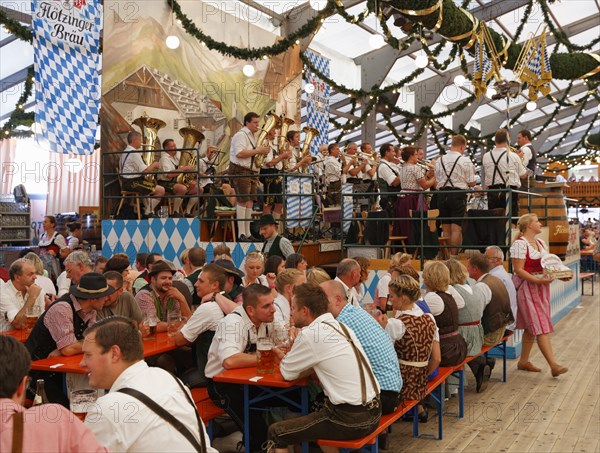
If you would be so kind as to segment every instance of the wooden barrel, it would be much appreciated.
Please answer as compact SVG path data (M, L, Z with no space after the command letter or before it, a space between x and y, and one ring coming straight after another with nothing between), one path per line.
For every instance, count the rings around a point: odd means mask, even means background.
M530 213L536 213L542 224L548 226L549 251L564 260L566 257L569 235L569 226L566 206L562 190L565 184L548 184L536 182L534 186L529 190L533 193L541 195L543 197L535 196L530 197L531 206L527 206L529 201L527 196L523 194L519 194L519 200L520 214Z

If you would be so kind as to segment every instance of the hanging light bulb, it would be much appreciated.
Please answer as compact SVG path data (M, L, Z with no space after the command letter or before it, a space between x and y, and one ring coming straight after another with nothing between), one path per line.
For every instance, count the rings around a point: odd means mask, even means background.
M327 0L309 0L310 7L317 11L322 11L327 5Z
M242 71L244 75L248 77L252 77L255 73L255 69L253 65L251 64L247 64L243 67Z
M591 164L591 159L590 161L589 159L585 161L585 165L590 166Z
M372 34L369 38L369 44L372 49L378 49L385 45L385 40L384 38L381 34L377 33L376 34Z
M304 90L307 94L311 94L315 91L315 87L313 83L306 83Z
M34 134L38 134L42 133L42 128L40 124L36 122L31 125L31 130Z
M415 59L415 64L417 67L418 68L422 69L428 66L429 60L427 56L422 54Z
M537 109L537 103L534 101L528 101L526 105L526 109L531 112Z
M166 45L169 49L173 49L173 50L178 48L180 44L180 41L178 37L173 35L171 35L166 38Z
M460 74L454 78L454 84L459 87L465 86L464 85L466 81L466 77L464 75Z

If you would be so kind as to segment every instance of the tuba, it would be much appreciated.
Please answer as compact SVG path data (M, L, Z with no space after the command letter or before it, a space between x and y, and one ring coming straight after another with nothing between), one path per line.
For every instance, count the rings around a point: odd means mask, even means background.
M196 144L200 145L204 141L205 137L201 132L191 127L191 123L189 126L179 130L179 133L184 139L180 158L179 167L188 166L197 166L197 152L186 148L196 148ZM198 178L194 173L183 173L178 175L176 179L177 183L182 184L189 188L191 180L192 181Z
M142 158L146 165L151 165L154 160L154 151L161 146L157 145L158 139L158 131L162 128L166 126L165 122L159 119L151 118L145 114L135 120L134 120L132 124L137 126L140 128L143 138L142 148L146 151L142 154ZM147 175L146 180L151 181L155 181L155 175Z
M310 155L310 146L312 141L319 135L319 131L312 127L307 126L302 129L305 134L305 139L302 147L301 154L301 160L305 157ZM303 164L300 169L300 173L308 173L308 164Z
M257 146L263 146L264 141L265 142L268 135L271 131L279 126L281 122L280 117L275 114L270 112L266 115L265 119L265 123L262 128L258 129L260 130L257 141ZM260 169L263 165L266 155L262 154L257 154L253 156L253 164L256 169ZM264 146L267 146L266 142Z
M280 153L284 152L287 146L287 133L291 125L296 122L290 118L288 118L282 113L280 120L281 127L280 132L278 143L278 152ZM286 172L289 170L289 159L285 159L283 162L283 171Z

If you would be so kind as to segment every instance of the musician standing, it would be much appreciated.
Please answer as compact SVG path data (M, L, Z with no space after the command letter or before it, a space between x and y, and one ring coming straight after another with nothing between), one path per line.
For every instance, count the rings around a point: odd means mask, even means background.
M123 191L137 192L142 195L152 195L158 197L151 200L144 198L143 202L144 208L144 215L147 217L155 217L153 213L155 209L161 201L160 197L164 195L165 191L164 187L154 183L145 179L146 174L159 170L159 162L154 162L148 166L144 161L141 153L130 151L138 151L142 145L142 134L136 131L130 131L127 137L128 146L125 149L121 157L120 163L121 173L120 177L121 187Z
M187 194L192 196L186 205L185 216L189 216L193 207L197 204L198 198L193 196L203 192L202 188L198 189L198 182L196 177L192 178L188 181L189 186L177 182L177 178L185 171L195 171L198 169L194 166L179 166L180 159L177 156L177 146L174 140L169 138L163 141L162 146L164 151L160 159L159 164L161 172L170 172L165 174L160 174L157 178L165 188L165 192L170 195L176 195L179 197L173 199L173 217L179 217L178 213L183 201L180 197ZM190 173L185 173L189 176L195 176Z
M373 149L370 143L366 142L361 144L360 149L361 153L367 158L371 160L367 165L366 170L363 175L363 181L367 186L367 192L372 193L378 192L377 173L378 163L377 154L373 152ZM376 210L377 194L368 196L369 202L369 209Z
M264 174L263 181L264 191L266 196L263 206L263 215L272 214L275 220L280 219L283 209L283 181L282 176L268 176L271 174L276 174L284 172L284 164L289 161L292 153L287 148L280 153L279 152L275 138L276 131L274 128L268 136L270 143L270 150L265 160L265 168L261 169L261 174Z
M328 156L325 160L325 178L327 186L327 202L328 206L341 205L341 197L342 179L347 172L351 164L352 163L343 164L339 158L339 144L330 144L328 147Z
M518 133L517 138L517 142L519 147L519 151L522 156L522 162L524 166L528 169L528 177L532 177L535 181L535 176L537 161L536 155L533 149L531 141L532 136L530 130L524 129Z
M521 182L520 178L527 174L527 170L518 154L509 150L509 137L507 129L499 129L495 135L495 148L483 156L482 163L484 174L484 181L488 189L505 189L509 187L517 191L521 186ZM506 209L506 192L488 192L488 209L502 208ZM513 191L511 200L512 217L518 217L519 213L518 208L518 194Z
M369 168L367 160L358 155L358 147L355 143L351 142L346 145L346 159L350 161L350 166L348 170L348 175L347 182L353 184L353 193L366 193L368 186L368 181L365 183L364 178ZM354 212L360 210L360 202L362 197L353 197Z
M446 191L467 190L476 184L474 165L468 157L464 156L467 142L463 135L454 135L452 139L450 151L435 162L435 176L438 187L438 206L440 213L443 235L449 238L448 243L454 247L449 250L452 255L457 255L459 248L462 244L462 224L466 209L467 192L450 193Z
M256 197L258 186L258 169L254 163L255 157L260 154L267 156L270 148L256 142L258 137L256 133L259 128L260 116L253 112L249 112L244 117L244 127L232 137L230 152L230 163L228 172L230 176L243 176L234 178L231 182L237 194L236 212L238 231L240 241L261 242L258 238L252 237L250 231L253 204Z
M312 161L312 155L304 156L304 157L299 153L301 152L300 145L300 132L291 130L288 131L286 136L289 150L291 154L288 171L293 173L299 171L304 172L303 168L307 167Z
M395 148L390 142L380 147L381 160L377 170L377 176L381 193L380 200L380 205L383 210L387 211L390 217L393 215L393 211L397 196L396 194L390 194L389 192L399 192L401 187L400 176L400 167L394 162L396 153Z

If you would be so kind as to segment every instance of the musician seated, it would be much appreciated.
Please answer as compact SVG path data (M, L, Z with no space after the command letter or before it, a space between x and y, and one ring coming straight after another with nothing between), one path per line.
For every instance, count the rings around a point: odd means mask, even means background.
M166 193L164 187L153 182L145 179L148 174L159 170L159 162L154 162L148 166L144 161L142 157L142 153L130 152L140 150L142 143L142 134L134 130L128 134L127 139L128 145L121 156L120 165L121 170L120 181L122 191L136 192L142 195L151 195L156 197L151 200L147 199L143 199L144 211L145 217L155 217L154 212L155 209L161 201L161 197Z
M173 139L165 139L162 144L164 151L159 161L160 167L160 171L169 173L158 175L158 179L165 188L165 192L170 195L177 195L177 196L202 194L204 189L198 187L198 181L194 174L190 173L181 173L187 171L193 171L197 170L196 166L189 165L179 166L180 159L177 156L177 145ZM179 217L178 213L183 202L183 198L173 198L173 217ZM190 216L192 210L198 201L197 197L191 197L186 205L185 216ZM177 181L181 174L186 175L187 185Z
M202 193L206 195L220 195L216 197L208 197L207 206L207 212L208 218L214 218L215 206L219 206L224 208L235 209L236 201L236 193L232 186L228 183L224 183L222 177L214 180L208 177L217 176L216 168L218 164L218 156L222 153L215 145L208 145L206 156L202 157L199 162L200 176L201 176L199 185L202 189Z
M298 172L307 173L308 166L312 161L312 157L310 154L303 156L299 145L300 143L300 131L288 131L286 136L288 144L288 148L292 153L288 167L288 172Z

